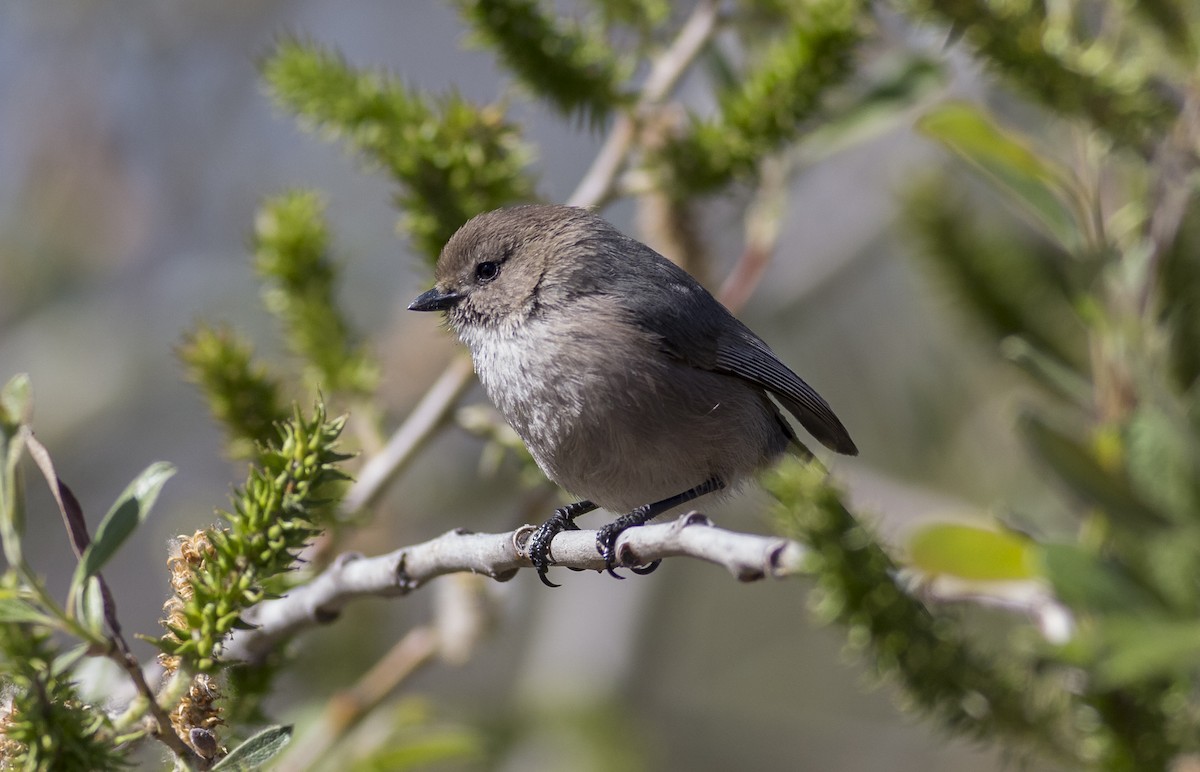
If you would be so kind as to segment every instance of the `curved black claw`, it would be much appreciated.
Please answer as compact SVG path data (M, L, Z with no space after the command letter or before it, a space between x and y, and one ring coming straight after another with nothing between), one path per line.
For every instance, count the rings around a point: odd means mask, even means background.
M548 568L551 564L549 557L551 542L558 533L568 530L578 530L579 528L574 522L574 518L595 508L591 501L580 501L557 509L552 517L539 526L530 537L526 544L526 553L537 572L541 582L548 587L557 587L561 586L548 580L547 575Z
M662 561L661 559L657 559L643 566L635 566L630 568L631 571L639 575L647 575L654 572L658 568Z
M548 569L551 564L549 556L551 542L556 535L562 531L571 529L573 525L561 512L557 512L552 517L540 525L529 538L526 544L526 552L530 561L535 569L541 582L548 587L556 587L561 586L548 580L547 575Z
M629 528L641 526L656 516L698 497L724 488L724 482L719 478L714 477L706 480L698 486L657 502L640 506L600 529L597 538L597 550L605 562L607 572L616 579L624 578L615 573L614 568L617 556L615 546L617 539L621 533ZM647 574L656 569L660 561L655 561L644 566L630 568L637 574Z
M598 552L605 562L605 569L610 576L617 579L625 578L615 572L616 556L615 544L621 533L629 527L621 521L625 518L619 518L618 520L607 524L598 530L596 543Z

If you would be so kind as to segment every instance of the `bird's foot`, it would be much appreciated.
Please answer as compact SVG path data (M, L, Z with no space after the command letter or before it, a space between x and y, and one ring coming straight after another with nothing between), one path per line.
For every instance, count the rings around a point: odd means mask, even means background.
M645 519L640 517L636 511L604 526L598 531L596 544L598 553L604 559L607 573L614 578L621 579L626 578L614 572L618 561L616 542L620 535L629 528L642 525ZM633 572L640 575L645 575L654 571L662 561L656 560L643 566L635 566L629 567Z
M560 587L547 578L548 567L553 563L550 558L550 548L552 540L558 533L569 530L578 530L578 526L573 521L573 515L564 508L557 509L553 516L537 527L526 543L526 552L529 559L536 571L541 582L548 587Z

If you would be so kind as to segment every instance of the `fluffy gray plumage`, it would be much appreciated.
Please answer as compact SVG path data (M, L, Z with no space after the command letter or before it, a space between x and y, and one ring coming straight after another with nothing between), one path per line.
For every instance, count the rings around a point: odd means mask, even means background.
M495 210L471 219L448 241L437 264L435 287L412 303L413 310L445 310L449 324L471 351L479 378L498 409L523 440L544 473L565 489L615 513L667 498L713 479L730 488L781 456L790 445L807 453L771 398L775 398L819 441L838 453L857 454L855 444L826 402L684 270L584 209L537 205Z

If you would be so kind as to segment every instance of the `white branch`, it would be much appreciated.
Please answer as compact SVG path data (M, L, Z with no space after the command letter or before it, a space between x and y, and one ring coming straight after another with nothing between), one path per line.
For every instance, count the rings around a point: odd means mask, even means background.
M1070 641L1074 634L1076 622L1070 609L1057 599L1045 583L1035 580L992 582L970 582L947 576L925 579L915 576L905 576L905 572L901 572L900 581L907 591L927 604L965 604L997 609L1009 613L1024 615L1033 623L1048 642L1055 645L1063 645Z
M519 569L532 567L523 549L534 528L528 525L508 533L472 533L456 529L427 542L371 558L354 553L343 554L313 580L278 599L266 601L247 612L246 620L256 628L235 632L223 651L226 660L257 660L285 638L305 628L333 621L345 604L362 597L393 597L408 594L438 576L458 572L471 572L507 582ZM616 549L621 566L637 566L668 557L687 556L723 566L740 581L752 581L768 577L778 578L800 573L807 548L786 538L739 533L717 528L701 513L689 513L669 523L652 524L626 530L617 540ZM554 565L587 570L602 570L605 566L596 549L596 530L575 530L557 534L550 545Z

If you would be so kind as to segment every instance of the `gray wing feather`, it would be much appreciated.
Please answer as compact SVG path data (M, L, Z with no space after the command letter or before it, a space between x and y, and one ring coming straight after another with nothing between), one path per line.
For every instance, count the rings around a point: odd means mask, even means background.
M599 285L620 304L626 307L632 320L659 336L666 352L693 366L738 377L771 393L820 442L836 452L855 456L858 451L847 431L823 398L776 357L764 341L739 321L684 270L638 242L626 238L618 249L606 256L614 263L633 262L640 264L637 272L612 270ZM598 265L592 264L589 271L599 275Z
M777 358L760 338L739 323L739 334L722 336L717 345L714 370L723 371L756 384L771 392L788 411L792 413L815 438L834 451L849 455L856 455L858 451L847 431L824 399L811 387Z

